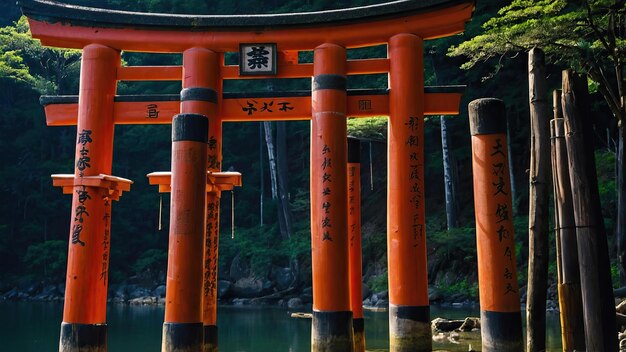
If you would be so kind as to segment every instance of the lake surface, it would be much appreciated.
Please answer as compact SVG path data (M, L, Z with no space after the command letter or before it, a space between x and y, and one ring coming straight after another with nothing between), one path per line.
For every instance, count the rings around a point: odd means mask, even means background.
M285 309L266 307L239 307L221 306L218 310L218 319L220 352L303 352L310 351L310 319L292 319ZM0 302L0 351L40 352L45 351L57 351L58 345L59 329L62 317L63 303L22 302ZM127 352L160 351L161 331L164 313L164 306L130 306L111 303L108 307L108 344L110 352ZM366 341L368 350L384 351L388 349L388 312L365 312ZM447 308L432 306L430 318L443 317L450 319L459 319L469 316L479 316L478 308ZM558 314L548 312L548 351L554 352L559 351L561 346L559 320ZM468 351L468 344L437 343L433 344L434 350ZM474 349L479 349L475 342L471 342Z

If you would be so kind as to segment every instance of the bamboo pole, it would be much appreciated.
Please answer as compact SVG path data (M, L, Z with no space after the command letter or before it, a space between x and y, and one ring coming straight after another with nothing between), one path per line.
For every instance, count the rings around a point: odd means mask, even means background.
M545 60L543 50L534 47L528 54L528 67L531 137L530 156L529 191L529 233L528 281L526 313L527 319L527 352L534 352L544 351L546 347L546 307L548 272L549 224L548 220L550 168L549 107L547 99L547 82L545 74Z
M593 143L593 128L589 115L587 82L585 78L575 74L570 70L564 70L562 80L563 91L562 101L569 168L579 261L586 344L587 351L617 351L617 331L615 319L615 309L611 278L607 239L602 216L598 190Z
M581 351L585 349L584 329L582 307L582 300L580 290L580 279L575 224L573 210L566 145L565 140L563 116L561 106L561 93L558 89L553 94L554 118L551 122L552 162L553 183L554 187L555 231L557 250L558 289L563 352Z

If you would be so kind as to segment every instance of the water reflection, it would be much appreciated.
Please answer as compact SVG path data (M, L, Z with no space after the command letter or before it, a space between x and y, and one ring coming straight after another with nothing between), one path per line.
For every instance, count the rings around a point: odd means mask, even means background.
M310 319L299 319L291 318L284 309L273 308L227 307L219 307L218 318L220 350L224 352L310 352ZM62 303L10 302L0 302L0 350L29 352L54 351L58 348L59 329L62 316ZM161 333L164 310L163 306L129 306L116 304L108 306L109 332L108 346L110 352L159 351L161 346ZM388 312L371 312L365 311L366 340L368 351L388 351ZM450 319L460 319L470 316L479 316L478 307L466 308L431 307L431 318L444 317ZM548 351L561 351L560 331L558 314L548 313L547 335ZM433 350L468 351L467 343L455 344L437 342L433 344ZM471 342L474 349L478 350L480 346Z

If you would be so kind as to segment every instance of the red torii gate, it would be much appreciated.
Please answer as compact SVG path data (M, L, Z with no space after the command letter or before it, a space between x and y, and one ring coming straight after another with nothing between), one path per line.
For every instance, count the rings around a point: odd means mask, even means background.
M49 125L77 125L76 167L73 175L55 177L55 183L73 196L66 295L60 345L60 351L106 351L106 299L110 213L110 201L129 188L130 181L111 176L114 124L172 123L172 173L152 175L151 181L172 194L165 318L162 351L216 351L215 301L218 228L216 213L221 190L241 183L240 175L221 173L221 123L227 121L311 119L311 214L313 281L313 323L312 346L314 351L351 351L353 334L348 275L348 194L346 116L389 116L388 238L391 351L431 351L431 339L427 279L423 184L423 119L425 114L457 114L462 89L458 87L424 87L423 41L462 32L474 9L474 0L404 0L349 9L292 14L215 16L149 14L74 6L46 0L22 0L18 1L29 21L32 35L48 46L83 49L79 97L42 97ZM251 79L312 77L312 91L253 94L230 94L222 91L223 80L243 78ZM116 82L123 80L182 80L182 95L134 96L115 96ZM149 67L121 67L120 51L183 53L183 66ZM389 90L346 90L346 75L389 73ZM346 48L388 44L387 59L346 60ZM224 54L240 51L241 63L238 67L224 64ZM314 50L314 64L298 63L298 51Z

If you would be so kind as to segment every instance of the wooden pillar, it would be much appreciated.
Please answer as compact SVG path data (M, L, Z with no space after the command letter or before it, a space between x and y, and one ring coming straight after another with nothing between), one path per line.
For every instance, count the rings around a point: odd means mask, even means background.
M312 84L312 110L310 160L311 224L313 295L312 350L316 352L327 351L337 352L352 351L352 313L350 309L348 261L347 187L346 94L346 49L333 44L323 44L314 49L314 76Z
M585 329L586 351L618 351L615 305L612 286L607 238L604 226L599 196L595 163L592 121L589 117L587 78L575 74L569 70L565 70L562 79L562 102L569 167L569 173L576 231Z
M217 172L221 171L222 153L222 122L217 115L218 103L221 89L218 77L219 72L218 55L210 50L199 48L188 49L183 54L183 59L186 72L192 69L197 73L189 77L185 74L181 96L181 111L198 113L208 117L208 144L207 161L208 171ZM206 219L204 237L203 278L202 291L202 316L204 335L204 352L218 351L218 337L216 321L217 305L217 272L219 237L220 191L207 193L206 208Z
M524 352L516 266L511 194L510 190L506 130L506 117L504 103L498 99L477 99L468 104L471 132L477 247L481 317L482 350L488 352Z
M217 55L209 50L198 48L192 48L183 53L183 89L181 93L181 114L174 117L172 124L172 158L170 232L166 289L165 321L163 329L162 352L182 352L203 350L203 315L202 305L204 257L204 237L206 226L206 193L208 149L208 119L206 115L191 112L207 112L211 108L208 104L217 102L217 93L210 87L211 79L217 75L216 69Z
M347 141L348 145L348 220L349 245L349 265L350 287L350 302L353 319L354 345L354 352L365 352L365 343L363 309L362 300L362 253L361 230L361 194L360 171L360 153L361 143L359 139L349 137Z
M561 106L561 94L560 90L555 90L553 95L554 109L554 117L551 121L551 136L552 168L554 196L555 234L557 249L558 291L563 351L567 352L582 351L586 349L582 308L582 301L580 287L580 278L575 223L574 219L567 152L566 148L564 122Z
M431 351L432 345L429 306L425 228L424 187L424 91L423 42L421 38L411 34L399 34L390 39L388 53L390 62L389 83L390 88L389 99L390 112L388 131L388 181L387 214L390 343L390 352L408 351Z
M527 321L526 340L527 352L535 352L546 351L546 307L548 276L549 252L549 206L550 158L550 118L546 75L545 70L545 56L542 50L538 48L532 48L528 54L528 68L531 138L530 151L529 188L529 230L528 234L529 244L528 276L526 313Z
M79 104L72 209L64 310L61 328L59 350L63 352L83 351L90 352L104 352L107 348L106 309L110 236L111 200L107 189L82 185L84 178L101 174L111 174L114 129L113 116L113 100L116 90L116 73L120 63L120 51L97 44L90 44L83 49L79 95Z

